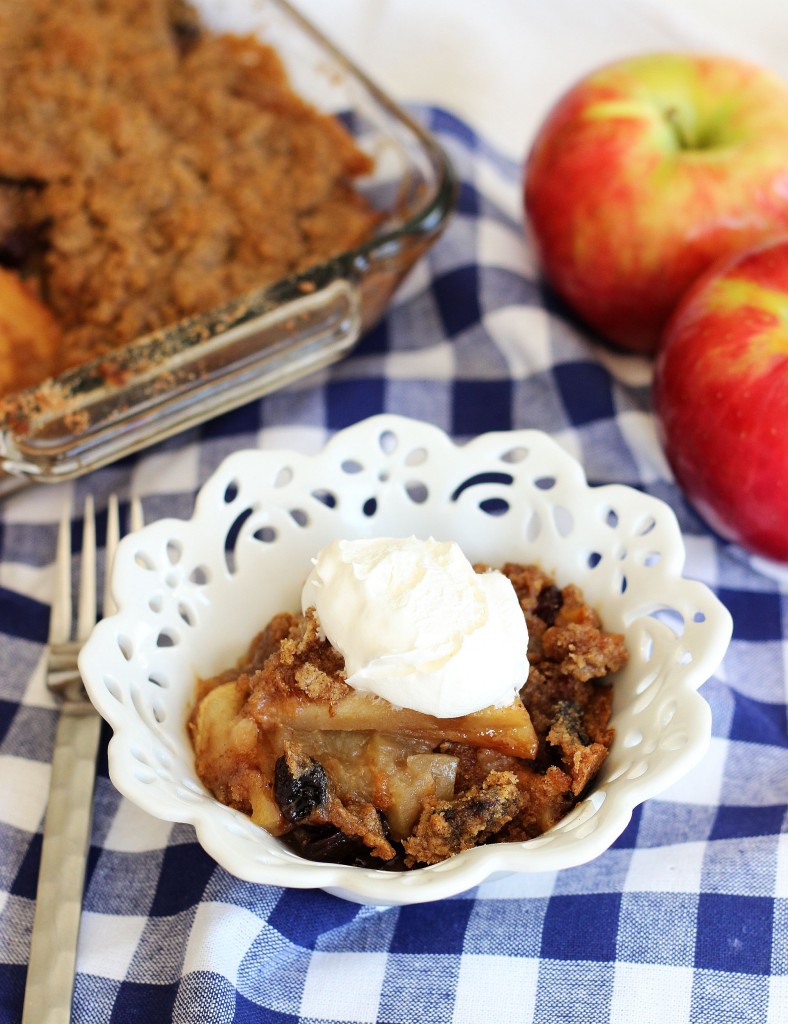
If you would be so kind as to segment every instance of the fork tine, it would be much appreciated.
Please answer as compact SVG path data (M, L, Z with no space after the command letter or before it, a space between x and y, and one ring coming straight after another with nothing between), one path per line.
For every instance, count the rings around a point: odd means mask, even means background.
M140 498L136 497L131 500L130 517L130 526L132 531L136 531L142 528L144 524L143 506Z
M96 530L94 501L91 494L85 500L82 546L77 631L77 639L81 641L86 640L96 622Z
M120 524L119 507L117 495L113 493L109 496L107 510L107 526L105 556L105 573L102 612L102 616L112 615L117 609L111 589L112 567L120 537ZM130 502L130 530L135 531L141 528L144 522L141 500L135 497Z
M67 642L70 636L72 613L71 590L71 510L69 504L64 504L58 531L55 566L55 582L49 628L49 645Z
M105 572L103 598L102 615L106 616L115 613L116 607L111 591L111 568L120 537L119 508L117 495L113 493L109 496L107 508L107 522L105 552Z

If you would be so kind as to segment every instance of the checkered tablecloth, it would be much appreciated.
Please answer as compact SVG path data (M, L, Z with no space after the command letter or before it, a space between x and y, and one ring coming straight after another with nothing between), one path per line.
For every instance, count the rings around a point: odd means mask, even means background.
M400 909L364 908L318 891L289 891L241 882L220 869L201 850L190 827L152 820L119 796L108 779L103 738L79 952L74 1015L75 1022L263 1022L273 1024L304 1022L578 1022L785 1022L788 1018L788 757L786 733L788 598L775 580L755 571L742 550L718 541L684 502L659 451L649 410L649 361L614 353L582 330L539 282L521 227L519 166L497 155L462 124L437 110L416 111L442 139L462 180L459 208L445 234L403 286L384 320L342 364L72 485L26 491L0 504L0 1024L20 1020L57 711L46 695L39 664L47 629L56 523L64 499L79 507L90 490L102 508L110 491L143 496L147 518L190 514L196 489L229 452L254 445L316 452L331 433L376 412L396 412L433 422L460 440L491 430L540 427L581 460L592 483L623 482L659 496L674 507L687 541L687 574L711 586L734 615L734 641L719 673L701 689L714 713L710 752L692 775L638 809L625 833L598 860L576 869L490 882L448 901Z

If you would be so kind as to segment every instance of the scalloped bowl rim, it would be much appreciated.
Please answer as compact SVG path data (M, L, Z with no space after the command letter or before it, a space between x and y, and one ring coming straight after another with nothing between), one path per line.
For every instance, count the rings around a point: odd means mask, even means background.
M80 667L92 702L114 730L109 749L109 775L118 790L153 817L192 824L200 844L224 869L247 881L297 888L319 888L352 901L377 905L399 905L447 898L501 874L553 871L583 864L604 852L626 828L635 807L673 784L701 759L711 739L711 709L696 690L715 671L729 644L732 626L729 613L704 584L683 577L684 544L673 512L663 501L623 485L589 486L579 463L546 434L530 429L483 434L460 446L436 426L384 413L339 431L313 456L280 449L240 451L227 457L199 491L191 519L158 519L122 540L111 573L117 611L98 624L80 654ZM528 842L482 846L432 866L404 873L310 862L295 855L243 815L211 798L197 778L185 728L197 680L233 663L272 612L295 606L311 556L333 537L414 534L457 540L473 562L537 561L562 584L575 581L601 613L606 629L625 631L632 659L615 681L613 721L618 733L593 791L548 833ZM260 597L260 572L266 572L266 588Z

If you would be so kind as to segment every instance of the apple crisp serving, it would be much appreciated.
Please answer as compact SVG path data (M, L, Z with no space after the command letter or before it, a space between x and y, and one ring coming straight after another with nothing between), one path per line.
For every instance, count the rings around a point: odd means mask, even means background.
M106 353L145 334L303 270L359 243L373 232L377 217L352 183L372 165L337 119L321 114L293 92L278 54L255 38L209 31L185 0L0 0L0 266L21 280L31 303L42 303L53 321L44 333L31 327L30 338L0 335L0 393L11 391ZM16 286L0 277L0 302L19 301Z
M347 685L343 656L322 636L313 607L300 616L285 611L275 616L254 640L241 663L198 685L197 701L189 723L199 777L218 800L240 810L307 859L402 870L436 863L479 844L525 840L538 836L560 820L587 791L607 755L614 734L609 724L613 691L608 677L624 666L628 656L622 635L605 632L599 617L573 584L561 588L537 566L509 563L500 570L511 582L528 628L528 679L510 706L491 707L455 718L439 718L393 704Z

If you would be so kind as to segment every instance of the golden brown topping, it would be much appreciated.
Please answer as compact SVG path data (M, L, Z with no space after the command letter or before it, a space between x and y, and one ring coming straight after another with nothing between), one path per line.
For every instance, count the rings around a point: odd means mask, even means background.
M560 671L581 681L600 678L619 670L626 663L628 656L622 636L618 634L601 633L597 627L573 622L564 626L557 625L547 629L541 638L544 655L548 660L558 663Z
M520 812L514 820L501 831L498 838L502 841L521 841L533 838L542 834L563 818L573 806L574 798L571 789L572 777L555 766L550 766L543 775L532 770L519 772L518 780L523 802Z
M402 842L407 855L406 864L435 863L482 843L515 817L524 802L515 773L492 771L480 786L471 788L454 800L427 804L411 836Z
M578 797L596 774L607 756L608 750L602 743L593 743L587 733L585 727L583 709L573 701L559 701L555 707L555 718L546 738L547 743L561 750L563 763L572 778L572 793Z
M339 122L316 111L292 92L280 56L254 38L217 35L203 28L190 5L179 0L57 0L1 0L0 21L0 251L15 249L20 234L36 239L35 252L9 256L22 272L38 281L41 293L63 330L63 366L74 366L182 317L201 312L315 264L369 237L378 219L349 183L372 167Z

